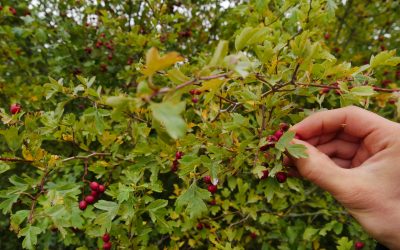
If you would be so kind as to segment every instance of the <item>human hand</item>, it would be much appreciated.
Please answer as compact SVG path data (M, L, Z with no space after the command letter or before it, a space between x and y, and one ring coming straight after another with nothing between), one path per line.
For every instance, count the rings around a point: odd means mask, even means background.
M371 236L391 249L400 249L400 124L387 120L373 113L357 107L352 106L344 108L315 113L294 126L290 130L294 131L301 136L302 140L295 140L295 142L307 146L308 158L292 159L295 166L300 175L331 193L363 227Z

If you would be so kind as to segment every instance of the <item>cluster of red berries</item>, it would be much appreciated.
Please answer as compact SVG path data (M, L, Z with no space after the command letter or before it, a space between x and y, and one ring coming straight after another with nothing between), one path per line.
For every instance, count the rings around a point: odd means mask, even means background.
M279 128L273 135L269 135L267 138L267 144L261 147L260 149L261 151L265 151L274 146L277 141L279 141L279 140L287 129L289 128L289 125L285 123L281 123L279 126Z
M20 112L21 110L21 105L17 103L14 104L13 103L10 107L10 110L11 114L16 114Z
M180 31L179 33L179 37L186 38L188 38L192 36L192 31L190 30L183 30L185 31Z
M200 90L196 89L193 89L188 92L194 97L192 97L192 101L193 103L197 103L199 100L195 95L200 95L202 92Z
M215 185L212 183L211 176L208 175L203 177L203 182L208 185L207 189L211 194L215 194L218 190L218 189L217 185ZM213 201L214 205L215 205L215 200Z
M97 183L98 182L90 182L89 187L90 185L91 193L91 194L86 196L84 199L79 202L79 207L81 210L85 210L87 208L88 204L92 204L96 202L100 195L105 192L105 186Z
M107 48L109 51L107 57L110 62L113 58L113 53L114 49L113 42L112 40L106 41L104 41L105 35L106 37L105 33L101 33L95 44L95 47L99 49L103 46ZM100 71L103 72L107 72L108 70L108 65L103 63L103 64L100 65ZM91 54L93 50L92 47L87 47L84 49L87 54Z
M280 183L284 183L287 179L287 173L282 171L278 172L275 175L276 180ZM260 179L265 179L269 177L269 170L264 170L263 172L262 170L262 175Z
M103 245L103 249L106 250L110 250L112 246L112 243L110 241L110 235L107 233L105 233L102 237L103 243L104 241Z
M176 172L178 170L179 162L179 161L183 156L184 155L183 152L179 151L177 153L176 151L175 158L172 164L171 169L172 172Z
M364 248L365 244L363 242L357 241L354 246L356 250L362 250L360 249Z

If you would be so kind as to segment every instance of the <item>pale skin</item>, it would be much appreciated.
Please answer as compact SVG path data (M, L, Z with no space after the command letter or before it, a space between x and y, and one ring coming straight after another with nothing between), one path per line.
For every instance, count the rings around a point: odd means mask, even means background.
M301 136L303 140L293 140L295 142L307 146L308 158L292 159L296 169L301 176L309 180L332 194L349 212L374 239L393 250L400 249L400 124L385 119L373 113L357 107L352 106L344 108L327 111L318 112L308 117L301 122L293 126L290 130L295 131Z

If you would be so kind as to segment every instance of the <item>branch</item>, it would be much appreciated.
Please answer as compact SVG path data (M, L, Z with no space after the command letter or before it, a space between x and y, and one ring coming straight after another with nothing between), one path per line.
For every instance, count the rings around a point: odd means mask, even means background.
M249 213L246 217L241 220L230 225L229 228L242 223L249 219L250 215Z
M303 86L309 87L307 86L323 88L336 89L340 89L340 87L331 85L313 84L296 83L296 85ZM372 86L373 88L373 90L380 92L388 92L386 93L400 92L400 89L390 89L378 87ZM351 89L358 86L350 86L347 88Z
M331 213L347 215L349 213L345 211L320 211L318 212L300 213L294 213L285 215L285 217L298 217L311 216L326 215L330 215L325 213Z
M47 165L45 171L45 172L42 177L39 185L39 189L35 196L32 198L32 202L28 219L28 223L32 224L34 217L33 219L35 207L38 199L44 192L45 194L44 185L46 180L49 173L48 169L47 171Z
M75 156L63 159L62 162L65 162L77 159L81 159L86 160L92 157L101 156L109 156L112 154L110 153L104 153L92 152L94 153L84 156Z
M31 160L26 160L18 158L14 158L0 157L0 161L13 162L24 162L29 163L34 161Z
M185 87L193 84L200 81L206 80L210 80L219 78L223 77L225 78L232 73L234 73L231 71L229 71L231 72L214 75L203 77L196 78L183 83L173 88L166 87L159 90L153 93L150 98L152 98L158 95L167 93L171 91L176 91Z

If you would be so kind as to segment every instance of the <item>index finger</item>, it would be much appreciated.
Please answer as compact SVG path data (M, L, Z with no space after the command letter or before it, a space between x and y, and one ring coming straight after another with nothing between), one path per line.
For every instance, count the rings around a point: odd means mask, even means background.
M318 112L306 118L299 123L293 126L290 130L296 131L303 139L309 139L314 137L337 132L341 130L347 134L355 137L362 138L366 137L375 130L380 128L388 122L387 120L371 112L355 106L350 106L348 107L325 111Z

